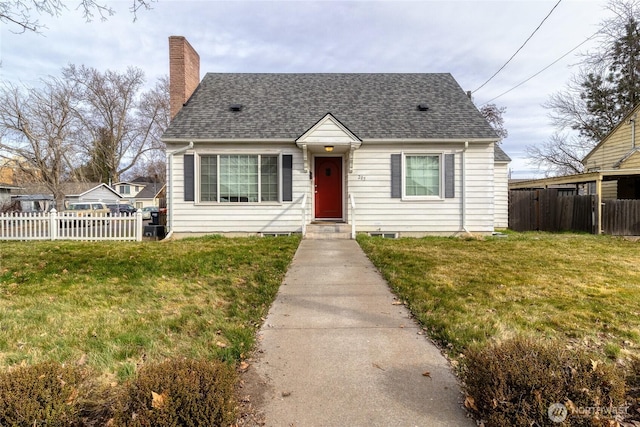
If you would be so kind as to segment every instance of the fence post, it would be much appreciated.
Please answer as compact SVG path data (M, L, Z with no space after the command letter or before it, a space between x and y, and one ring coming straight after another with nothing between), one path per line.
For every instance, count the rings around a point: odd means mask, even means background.
M56 240L58 236L58 227L59 223L57 220L57 212L55 208L53 208L49 213L49 226L50 240Z
M139 208L136 212L135 226L136 228L136 241L142 241L143 227L142 212Z

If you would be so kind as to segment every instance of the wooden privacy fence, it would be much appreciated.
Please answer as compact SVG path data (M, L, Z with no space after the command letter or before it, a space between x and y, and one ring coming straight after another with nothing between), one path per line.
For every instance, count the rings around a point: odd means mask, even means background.
M575 231L597 233L597 220L598 210L596 204L596 196L560 195L556 189L547 189L543 190L513 190L509 192L509 228L516 231L547 231L551 232L568 231ZM640 235L640 200L604 200L602 214L602 225L604 233L612 235Z
M557 190L553 189L545 190L509 191L509 228L516 231L546 231L553 232L568 231L595 232L597 210L595 208L595 196L573 196L559 195Z
M80 240L89 241L108 240L141 241L143 225L142 213L139 211L132 215L113 215L97 214L90 216L80 217L63 212L59 213L54 210L48 213L8 213L0 214L0 240Z
M640 200L605 200L603 204L603 226L605 234L620 235L640 235Z

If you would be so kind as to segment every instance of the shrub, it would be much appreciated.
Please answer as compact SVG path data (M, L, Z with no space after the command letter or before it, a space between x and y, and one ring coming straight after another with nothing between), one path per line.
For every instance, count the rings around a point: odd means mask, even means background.
M54 362L47 362L36 365L21 367L0 373L0 426L45 426L49 427L78 425L78 409L77 400L80 386L84 378L83 374L78 368L66 367Z
M227 426L235 421L236 400L234 395L237 376L234 366L218 361L179 359L149 365L141 369L138 375L127 387L116 410L114 421L116 426Z
M548 410L553 403L563 403L569 412L568 419L569 425L578 426L600 425L607 417L602 415L586 415L578 408L616 408L624 405L625 393L625 379L615 368L579 350L569 351L557 342L539 341L520 337L468 351L463 362L462 375L467 395L467 406L474 411L490 426L558 426L549 419Z
M627 376L626 380L627 384L627 403L630 405L628 409L625 421L640 421L640 358L634 356L630 361L630 362L627 368Z

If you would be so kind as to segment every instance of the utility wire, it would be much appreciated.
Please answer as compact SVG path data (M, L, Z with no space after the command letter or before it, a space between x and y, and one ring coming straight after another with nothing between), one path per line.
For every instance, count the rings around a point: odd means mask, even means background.
M573 48L551 63L542 69L510 89L483 103L482 106L483 106L499 98L526 83L540 74L573 52L592 39L600 33L600 31L598 31L589 37Z
M471 92L474 93L478 91L488 83L505 68L522 49L541 27L561 2L563 0L558 0L558 1L551 10L532 33L525 41L509 59L505 63L500 69L494 73L491 77L480 86L476 89Z

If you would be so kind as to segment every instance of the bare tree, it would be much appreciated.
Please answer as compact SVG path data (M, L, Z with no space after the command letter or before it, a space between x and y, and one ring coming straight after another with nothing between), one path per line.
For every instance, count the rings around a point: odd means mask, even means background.
M504 125L504 121L503 116L506 112L506 107L499 107L495 104L484 104L479 110L484 117L500 138L503 139L508 136L508 132Z
M141 178L145 178L146 182L155 182L162 183L166 182L166 164L165 159L159 156L155 158L138 162L128 173L125 179L130 180Z
M2 0L0 3L0 22L15 28L17 32L21 33L29 31L34 32L40 32L44 27L37 18L41 15L48 15L58 17L68 9L68 3L61 0ZM89 22L98 17L102 20L106 20L110 16L114 15L115 11L105 3L102 3L95 0L79 0L76 4L75 8L81 10L84 18ZM141 9L150 9L151 5L155 0L130 0L132 3L130 10L134 17L134 22L137 17L137 12Z
M582 171L581 159L618 124L623 117L640 101L640 0L610 0L606 7L613 16L601 22L599 33L599 45L594 49L582 54L583 58L579 70L568 83L566 88L552 95L544 106L549 110L552 123L558 132L541 145L528 147L527 151L532 163L537 164L548 173L559 173L563 171L577 172Z
M144 81L144 73L139 69L131 67L124 73L109 71L102 73L93 68L69 66L62 70L65 78L79 87L76 114L82 125L85 137L77 142L89 160L82 170L88 175L103 182L118 182L121 176L142 159L153 157L153 152L161 152L164 147L159 139L169 123L168 78L162 78L150 91L142 92Z
M73 135L76 129L74 122L74 109L75 87L66 82L52 77L44 81L42 87L37 89L32 88L28 89L6 83L0 87L0 151L18 159L16 164L21 175L29 177L33 182L42 182L52 193L59 209L62 205L64 195L61 189L61 184L68 179L74 159Z
M581 159L590 151L584 144L584 140L579 137L556 133L547 141L540 145L526 146L526 153L532 163L545 170L547 176L554 175L569 175L583 172L584 168Z

